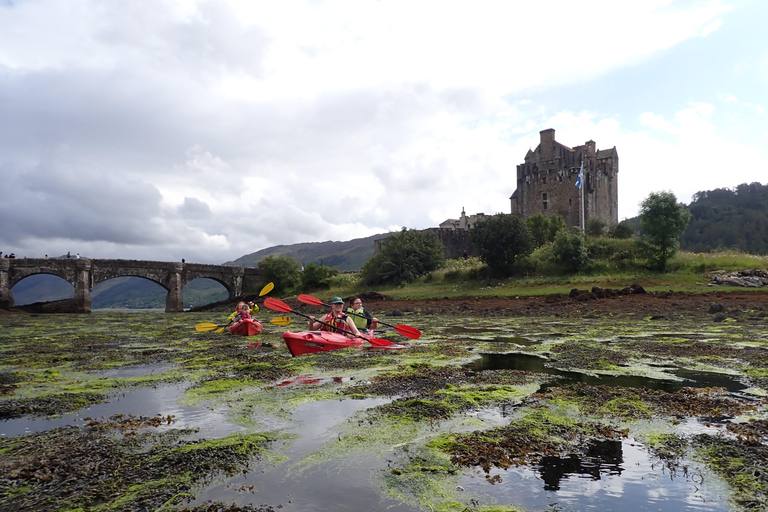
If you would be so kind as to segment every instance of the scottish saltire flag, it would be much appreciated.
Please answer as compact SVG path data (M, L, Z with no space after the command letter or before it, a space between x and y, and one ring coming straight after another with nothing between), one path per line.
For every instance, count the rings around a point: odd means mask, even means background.
M582 162L579 174L577 180L575 184L577 188L581 188L583 176L583 162Z

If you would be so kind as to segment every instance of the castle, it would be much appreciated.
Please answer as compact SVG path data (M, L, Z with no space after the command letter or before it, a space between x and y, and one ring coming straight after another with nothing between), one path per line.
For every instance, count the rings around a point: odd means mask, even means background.
M585 227L588 219L599 218L607 225L618 224L618 156L615 146L607 150L597 150L595 142L591 140L580 146L570 148L556 141L554 128L540 131L540 143L535 150L529 150L523 164L517 165L517 188L510 198L512 214L518 214L524 219L539 214L549 217L555 214L562 216L569 228L574 226ZM472 227L487 216L483 213L467 216L462 207L461 217L457 219L448 219L439 224L439 228L429 228L438 235L446 249L445 254L448 259L475 252L468 235ZM575 185L583 163L584 175L581 182L583 190ZM583 226L582 223L581 204L582 196L584 203Z
M563 217L568 227L577 226L583 227L580 202L582 195L576 184L582 163L584 170L584 177L582 181L584 206L584 223L593 218L599 218L609 225L618 224L618 155L615 147L605 150L597 150L595 142L591 140L580 146L570 148L556 141L554 128L540 131L540 143L534 151L529 150L523 164L517 165L517 188L510 198L511 204L511 213L521 215L524 219L540 213L548 217L556 214Z

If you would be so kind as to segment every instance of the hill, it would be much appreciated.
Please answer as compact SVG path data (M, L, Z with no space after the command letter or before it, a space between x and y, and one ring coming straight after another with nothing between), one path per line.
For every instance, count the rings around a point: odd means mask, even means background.
M696 193L688 208L692 215L689 225L681 238L681 247L685 250L693 252L707 252L714 249L738 249L746 253L760 255L768 254L768 186L756 182L749 184L742 184L733 189L718 189Z
M280 245L264 249L241 257L233 261L224 264L229 265L238 265L252 267L258 266L258 262L269 256L280 256L293 258L301 265L312 263L320 264L330 267L334 267L342 271L358 271L368 259L374 255L374 241L386 237L386 233L355 239L344 242L331 241L302 243L290 245Z

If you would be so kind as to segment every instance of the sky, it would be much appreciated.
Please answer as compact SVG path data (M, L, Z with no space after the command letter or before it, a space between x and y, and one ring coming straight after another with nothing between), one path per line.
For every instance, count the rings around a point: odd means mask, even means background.
M510 213L510 197L516 188L516 166L539 144L539 131L553 127L557 141L572 148L594 139L598 150L615 147L619 156L619 220L637 216L641 202L652 192L669 191L687 205L695 192L768 181L768 41L768 2L761 0L580 0L521 1L383 0L0 0L0 251L25 258L79 253L85 257L223 263L274 245L351 239L408 228L424 229L465 213Z

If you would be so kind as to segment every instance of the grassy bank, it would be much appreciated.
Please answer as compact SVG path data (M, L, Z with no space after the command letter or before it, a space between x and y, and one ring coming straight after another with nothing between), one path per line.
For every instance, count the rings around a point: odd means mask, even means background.
M331 288L317 293L346 296L365 291L374 291L404 299L418 299L469 296L532 296L559 293L567 294L574 288L589 289L595 286L603 288L621 289L637 283L650 292L669 291L700 293L744 289L740 287L720 286L710 286L706 273L768 268L768 256L756 256L733 251L694 253L680 252L670 261L670 272L662 273L645 269L641 261L625 262L620 266L607 261L597 261L583 272L575 274L555 273L546 275L532 274L503 279L483 278L484 265L477 257L466 260L448 260L444 267L404 287L368 287L361 284L358 274L343 274L332 279Z

